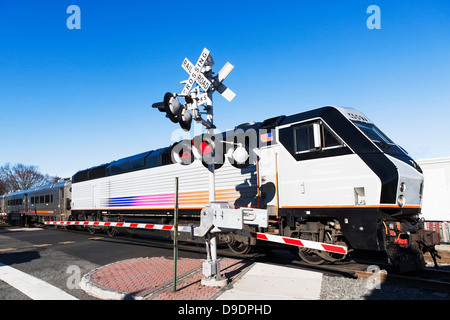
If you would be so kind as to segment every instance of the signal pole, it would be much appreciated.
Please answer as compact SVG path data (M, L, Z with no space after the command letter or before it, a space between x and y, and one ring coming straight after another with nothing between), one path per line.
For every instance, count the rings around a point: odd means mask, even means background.
M208 233L205 245L211 249L206 251L210 253L203 265L203 269L207 269L207 273L204 273L205 277L201 281L202 284L208 286L225 286L227 283L227 279L223 278L220 273L220 262L217 258L217 236L215 232ZM207 122L212 126L207 129L211 137L214 135L213 108L212 96L213 92L212 90L207 90L207 104L206 108L207 114ZM208 166L209 176L209 202L211 203L215 202L215 162L211 160ZM212 66L208 65L205 69L207 79L212 82Z
M190 131L192 118L193 119L205 126L209 135L213 137L215 128L213 120L213 106L212 95L216 90L226 99L230 102L235 97L235 93L225 86L223 82L228 75L234 68L228 61L215 77L213 77L212 66L214 65L214 61L208 49L204 48L195 66L186 57L182 64L183 69L189 74L189 78L181 83L185 85L180 95L176 94L166 93L163 102L153 104L152 108L158 108L160 112L165 112L167 117L174 123L179 122L182 129L186 131ZM220 275L220 262L217 258L217 238L214 229L206 234L206 241L207 259L203 264L203 272L205 277L201 280L203 285L214 286L226 286L227 280ZM215 201L215 165L214 156L208 164L209 196L210 207ZM202 104L206 113L206 120L202 118L198 109ZM186 103L183 105L179 102L178 97L184 97ZM212 151L215 155L215 147Z
M207 94L207 104L206 108L207 114L207 122L210 123L211 127L207 129L209 135L213 136L215 127L213 121L213 103L212 99L213 91L208 89ZM214 169L215 171L214 161L210 161L212 162L208 165L209 173L209 201L214 203L215 199L215 174ZM211 82L213 81L212 76L212 66L208 64L205 68L206 78Z

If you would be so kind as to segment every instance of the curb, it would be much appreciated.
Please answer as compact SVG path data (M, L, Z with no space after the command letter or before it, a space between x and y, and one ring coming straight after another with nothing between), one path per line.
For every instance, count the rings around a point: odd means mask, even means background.
M92 281L91 278L93 274L102 269L111 266L117 262L103 266L99 267L91 271L82 277L79 285L81 289L90 295L97 298L105 300L127 300L129 293L125 291L120 291L105 287L98 283Z
M153 276L155 283L149 281L147 289L135 283L136 291L134 289L131 278L135 269L133 263L139 265L144 259L148 259L156 262L163 257L152 257L154 258L136 258L115 262L92 270L82 277L79 285L81 289L91 296L104 300L170 300L174 299L179 300L187 299L192 300L214 300L224 292L232 288L233 284L241 278L250 268L252 263L247 261L231 259L226 258L222 259L224 267L221 271L221 275L226 275L228 279L228 284L223 287L211 287L201 285L202 271L202 266L195 266L196 263L202 261L198 259L180 259L187 266L191 265L191 268L185 269L184 273L177 276L177 291L172 293L173 279L167 281L167 275L172 272L172 268L165 268L161 271L161 265L154 264L159 267L154 269L152 263L148 264L148 274ZM116 281L127 282L127 290L121 290L116 287L106 287L112 281ZM130 266L130 272L125 274L119 272L111 273L111 269L117 271L122 265L126 265ZM162 276L166 281L157 281L161 278L156 279L153 275L164 272ZM103 284L98 282L99 276L98 272L109 276L103 278ZM168 261L172 261L165 258Z

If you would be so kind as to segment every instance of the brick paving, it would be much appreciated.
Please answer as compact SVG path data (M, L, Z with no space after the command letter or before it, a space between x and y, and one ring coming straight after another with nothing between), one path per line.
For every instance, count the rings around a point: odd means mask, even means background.
M128 299L176 300L207 300L214 299L222 292L228 287L221 288L200 285L203 277L202 266L204 260L196 259L180 258L177 263L177 291L173 293L173 260L162 257L153 257L151 258L139 258L121 261L97 269L89 274L89 281L90 285L101 290L117 292L121 293ZM251 262L235 259L225 258L220 261L221 270L221 274L227 278L230 285L246 271L251 264Z

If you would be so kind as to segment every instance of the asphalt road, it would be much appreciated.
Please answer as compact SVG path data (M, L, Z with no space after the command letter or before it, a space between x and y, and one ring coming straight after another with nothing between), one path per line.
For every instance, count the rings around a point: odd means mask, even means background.
M42 281L39 285L48 284L77 299L84 300L96 300L75 286L83 275L98 267L122 260L141 257L172 257L173 250L171 241L157 239L127 236L123 236L111 238L106 233L94 234L84 232L64 231L63 229L43 228L26 229L0 228L0 300L25 300L46 298L38 292L37 297L20 288L20 279L28 287L32 286L34 281ZM181 244L179 251L179 257L206 259L204 246L192 244L185 245Z

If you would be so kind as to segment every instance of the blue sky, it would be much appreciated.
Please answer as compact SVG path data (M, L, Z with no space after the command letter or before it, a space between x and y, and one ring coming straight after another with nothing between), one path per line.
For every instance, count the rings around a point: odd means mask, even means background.
M217 72L229 60L235 67L224 83L237 94L231 103L216 93L214 97L214 122L223 131L243 122L259 121L281 114L287 115L326 105L354 107L362 112L416 159L450 156L450 1L436 1L244 1L93 1L71 0L38 1L0 0L0 165L20 163L40 166L41 172L66 177L73 175L76 171L170 144L173 131L179 128L150 105L162 100L165 91L182 92L181 81L189 77L180 65L185 57L194 63L205 46L209 49L216 63L213 69ZM381 30L371 30L366 27L367 7L374 4L381 9ZM66 11L69 5L78 5L81 10L81 30L68 30L66 22L70 15Z

